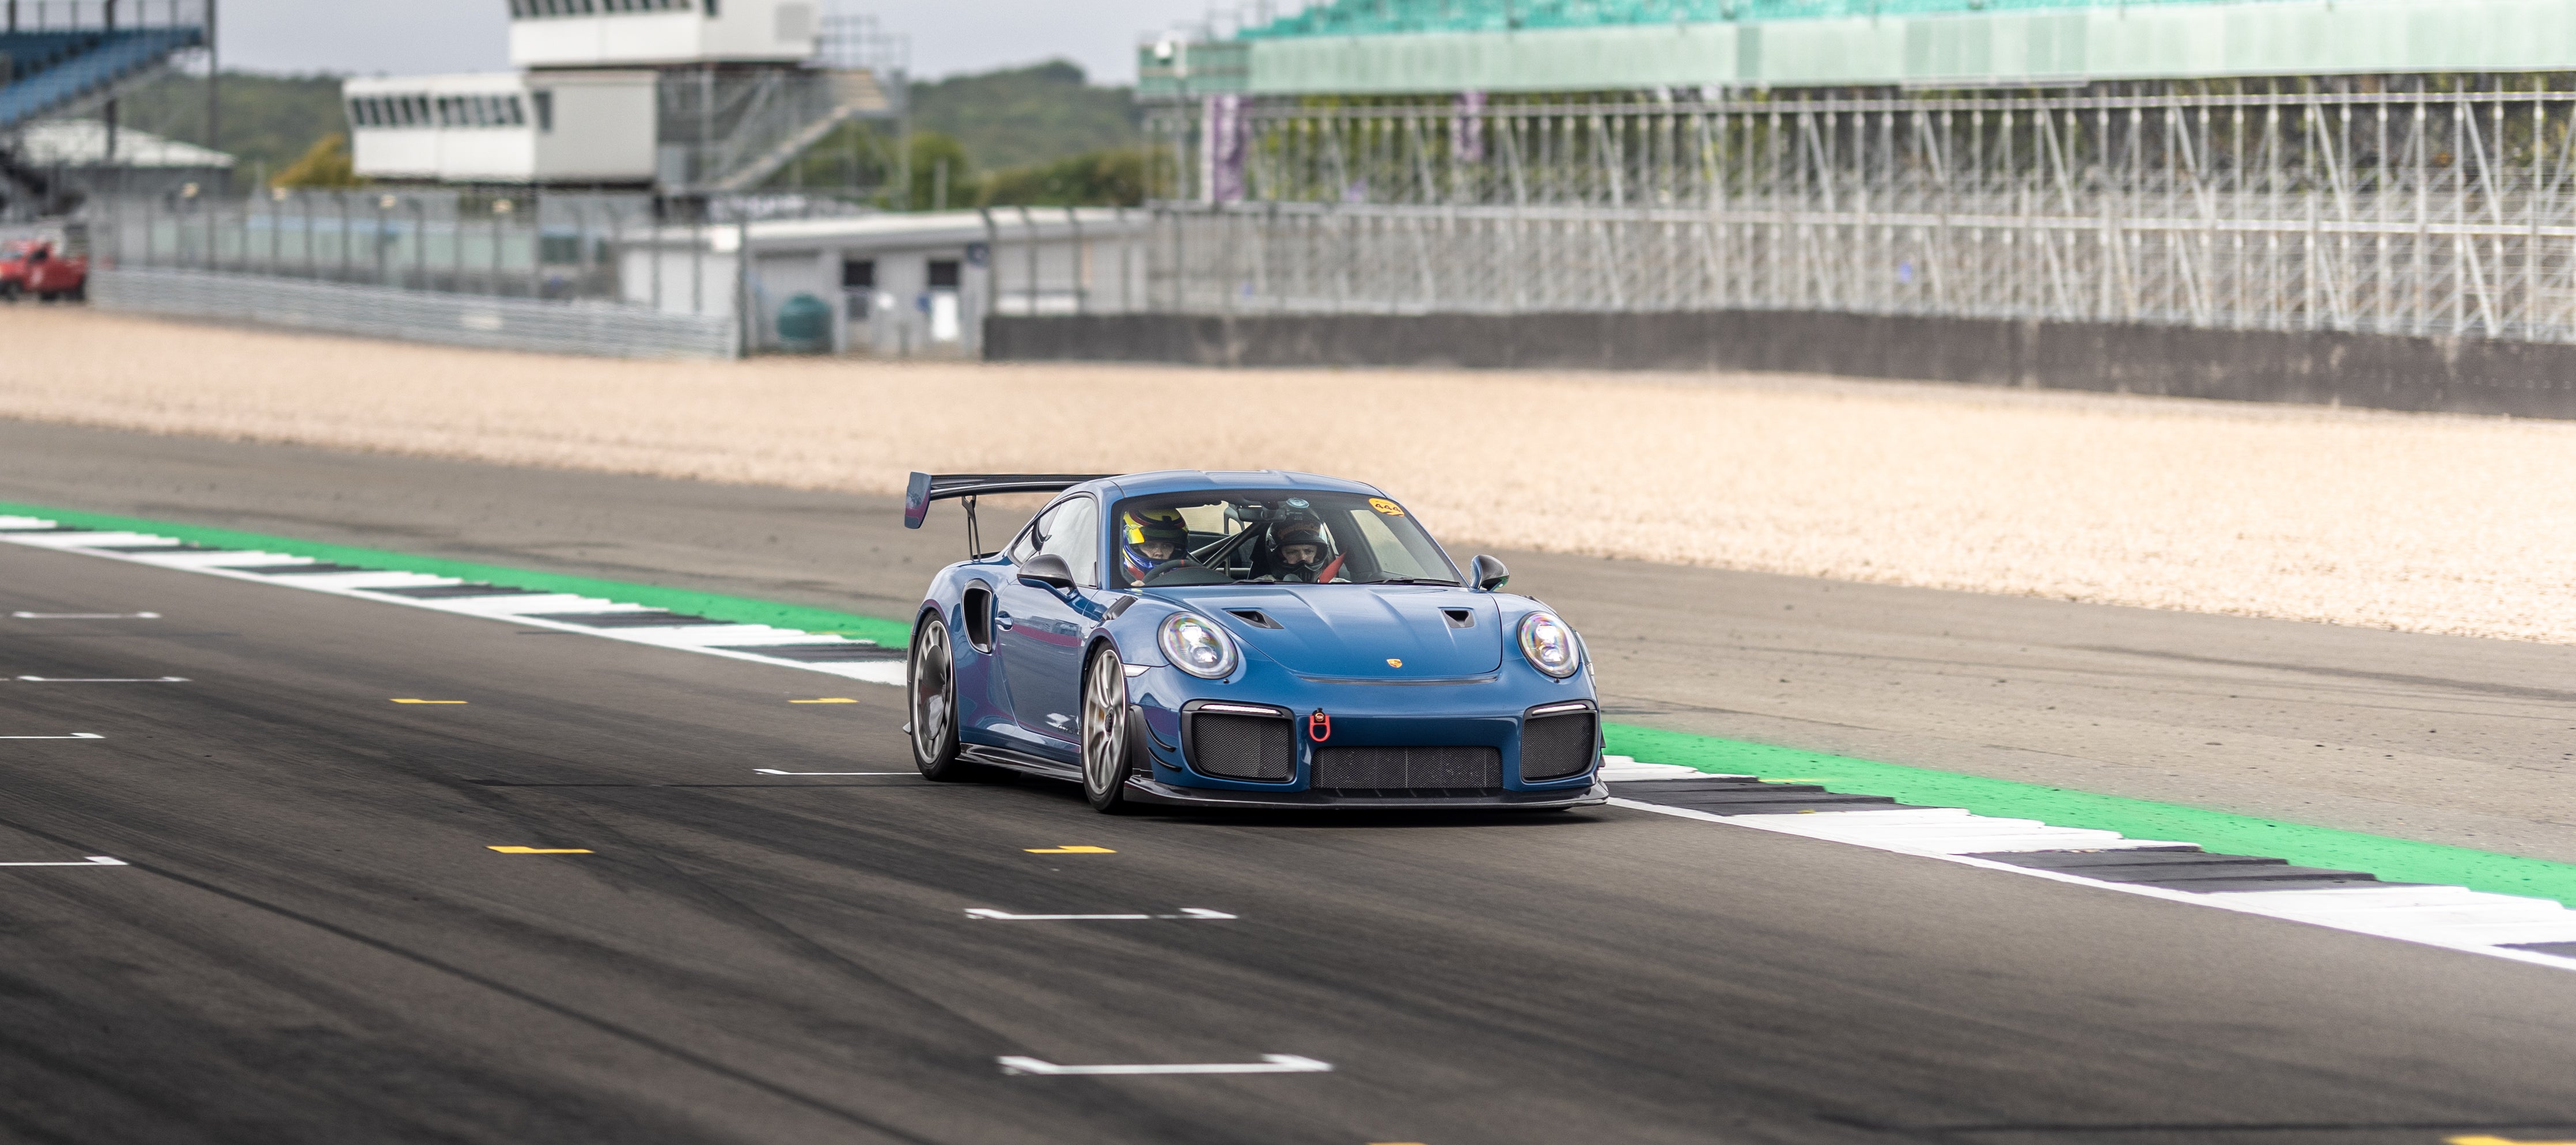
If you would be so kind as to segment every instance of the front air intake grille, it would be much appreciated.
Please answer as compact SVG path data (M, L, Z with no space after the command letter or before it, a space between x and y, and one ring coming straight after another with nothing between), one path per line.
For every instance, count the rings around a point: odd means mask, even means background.
M1285 718L1199 712L1190 717L1190 763L1200 771L1213 776L1246 780L1283 781L1294 776L1295 742L1292 724Z
M1434 747L1330 747L1317 749L1312 787L1329 791L1497 791L1503 786L1500 750L1490 746L1438 746Z
M1520 760L1521 779L1526 782L1562 779L1582 773L1591 767L1596 743L1595 716L1588 710L1528 719L1523 724Z

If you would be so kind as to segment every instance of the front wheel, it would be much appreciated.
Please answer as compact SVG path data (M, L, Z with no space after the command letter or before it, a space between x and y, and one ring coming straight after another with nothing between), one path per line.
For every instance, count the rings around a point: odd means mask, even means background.
M908 657L907 690L909 698L910 738L919 772L932 781L953 782L984 778L987 769L960 759L954 654L947 627L941 619L925 617L916 630Z
M1134 805L1126 798L1125 785L1131 766L1128 721L1129 715L1123 662L1114 648L1104 644L1093 652L1084 676L1082 723L1083 786L1087 799L1097 811L1114 814L1130 810Z

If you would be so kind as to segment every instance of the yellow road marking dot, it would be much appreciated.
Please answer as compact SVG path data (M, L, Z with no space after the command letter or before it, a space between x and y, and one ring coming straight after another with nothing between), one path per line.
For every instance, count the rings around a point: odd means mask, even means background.
M790 704L850 704L859 702L853 698L820 698L807 700L789 700Z
M556 849L545 849L522 846L491 846L487 849L506 854L594 854L593 850L564 848Z
M2576 1142L2560 1141L2523 1141L2487 1135L2468 1135L2446 1138L2446 1145L2576 1145Z
M469 703L468 701L455 700L438 700L411 698L396 698L389 701L398 704L427 705L463 705Z
M1113 849L1084 845L1075 845L1052 848L1035 848L1025 849L1028 853L1045 854L1109 854L1116 853Z

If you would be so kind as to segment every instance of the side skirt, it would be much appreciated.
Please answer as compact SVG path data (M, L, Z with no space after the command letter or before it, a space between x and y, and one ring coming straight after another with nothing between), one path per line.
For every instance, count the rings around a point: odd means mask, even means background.
M980 745L963 745L960 752L961 756L973 762L1005 768L1046 778L1079 783L1083 781L1083 773L1078 765L1060 762L1010 749Z

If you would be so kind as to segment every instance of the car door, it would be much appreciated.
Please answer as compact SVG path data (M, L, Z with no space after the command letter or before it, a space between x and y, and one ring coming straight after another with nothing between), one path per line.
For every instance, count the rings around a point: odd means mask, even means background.
M1073 572L1078 588L1069 593L1020 583L1015 575L997 587L996 638L1015 718L1023 729L1041 738L1045 747L1075 752L1080 734L1080 680L1083 646L1096 624L1097 609L1086 593L1099 584L1100 534L1097 502L1085 494L1062 501L1042 514L1016 553L1059 555Z

